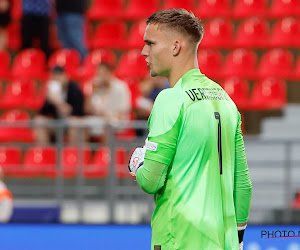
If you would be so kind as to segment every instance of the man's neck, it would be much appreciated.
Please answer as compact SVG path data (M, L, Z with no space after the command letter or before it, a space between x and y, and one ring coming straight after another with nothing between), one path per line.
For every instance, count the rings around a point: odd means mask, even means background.
M188 62L179 64L172 68L168 77L168 78L170 85L171 88L175 86L175 85L184 74L193 69L199 69L197 58L196 58L192 61L193 60L188 60Z

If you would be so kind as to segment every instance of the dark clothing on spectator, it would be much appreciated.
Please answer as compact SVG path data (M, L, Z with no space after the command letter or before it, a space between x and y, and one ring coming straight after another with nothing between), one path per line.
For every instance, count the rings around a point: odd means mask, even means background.
M80 89L77 84L73 82L69 82L66 97L66 102L71 105L72 109L71 117L72 116L76 116L81 117L79 116L84 116L84 99L82 91ZM60 117L55 106L48 101L46 100L43 106L39 112L40 115L48 116L56 119Z
M59 39L62 43L64 48L68 48L77 50L80 53L82 61L88 52L84 43L84 21L85 23L84 15L86 0L72 0L70 4L70 0L56 0L57 22L56 20L58 31L58 35Z
M71 3L67 0L56 0L56 7L57 13L61 14L64 13L76 13L83 14L86 8L86 1L84 0L72 0Z
M23 10L22 27L22 49L33 48L38 46L32 43L34 38L40 38L40 46L47 56L48 57L50 56L49 39L49 32L50 20L49 16L51 11L50 0L23 0L22 3Z
M38 16L49 16L50 14L50 0L23 0L22 3L23 10L23 14L28 14Z
M10 23L11 19L11 4L10 2L8 9L3 12L0 12L0 27L4 27L3 28L7 26Z

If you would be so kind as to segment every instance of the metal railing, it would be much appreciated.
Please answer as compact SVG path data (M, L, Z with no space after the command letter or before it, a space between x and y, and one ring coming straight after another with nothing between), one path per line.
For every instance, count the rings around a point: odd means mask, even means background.
M70 124L64 120L58 120L45 123L29 122L0 122L0 129L4 127L27 127L34 128L38 126L48 127L54 129L56 134L56 142L50 145L55 146L57 150L57 175L54 179L42 177L26 178L9 177L6 182L16 198L24 203L29 202L52 202L63 208L67 202L77 209L77 214L73 218L61 221L73 222L118 223L122 221L126 223L149 223L154 206L152 196L144 193L132 178L117 178L116 173L116 164L115 152L117 147L123 147L129 155L130 151L137 146L143 145L145 138L137 137L133 140L118 140L115 134L117 130L127 128L142 129L147 130L147 121L141 121L107 124L108 137L107 144L99 143L88 143L83 140L85 131L88 127L85 121L81 121ZM289 205L298 187L297 179L300 175L300 159L297 155L297 148L300 144L300 140L296 139L290 140L263 140L259 138L251 138L245 137L246 152L254 189L250 223L271 223L276 221L273 211L281 209L284 215L283 222L291 223L291 210ZM93 151L103 146L108 147L110 152L110 163L108 177L91 179L84 176L84 148L88 147ZM79 134L79 140L75 146L79 149L79 161L76 176L69 179L64 177L61 157L61 153L65 145L64 140L64 130L70 126L78 128ZM87 215L90 211L85 205L96 203L102 208L97 212L104 213L103 219L89 219ZM25 150L37 143L13 143ZM274 175L274 178L267 178L275 172L282 171L282 175ZM259 147L267 147L267 151L263 152ZM274 192L278 194L275 201L273 198ZM1 147L12 143L1 143ZM131 210L136 217L130 215ZM123 212L123 219L119 218ZM267 199L271 202L263 202ZM250 152L248 156L248 148Z

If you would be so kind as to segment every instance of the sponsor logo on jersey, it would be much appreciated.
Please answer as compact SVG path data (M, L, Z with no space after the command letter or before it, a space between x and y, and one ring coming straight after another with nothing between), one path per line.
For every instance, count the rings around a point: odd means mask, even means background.
M157 143L148 141L146 145L146 149L151 151L156 152L157 150L158 143L157 145Z

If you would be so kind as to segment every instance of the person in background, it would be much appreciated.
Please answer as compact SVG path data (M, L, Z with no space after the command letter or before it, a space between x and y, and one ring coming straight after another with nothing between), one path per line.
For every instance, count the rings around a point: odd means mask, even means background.
M87 50L84 43L84 14L86 7L86 0L56 0L57 21L58 35L59 39L62 43L64 48L70 48L75 49L80 53L82 61L87 53Z
M116 122L129 120L130 111L131 111L130 93L126 83L117 78L113 74L113 69L109 64L103 63L98 66L97 74L92 81L93 86L93 90L91 96L87 98L85 105L85 113L90 116L87 119L89 124L91 124L92 128L90 131L90 136L92 140L94 139L97 141L105 141L105 124L109 122Z
M84 114L84 98L82 92L76 83L70 81L68 77L63 68L59 66L55 66L51 73L51 78L49 82L48 81L48 86L45 103L43 105L39 113L35 118L35 121L40 122L46 122L50 119L65 119L70 123L74 121L80 121ZM45 144L49 143L51 138L51 130L45 127L37 127L35 133L36 131L36 138L38 143ZM69 144L74 144L78 142L78 128L70 127L68 131Z
M3 171L0 165L0 223L7 223L10 219L12 215L13 209L13 198L12 194L8 189L6 185L3 181L4 177Z
M10 22L11 20L11 2L7 0L0 0L0 51L5 49L7 46L7 39L6 28Z
M50 22L51 4L51 0L23 0L22 3L23 14L22 21L22 49L33 48L31 47L36 47L36 44L33 44L33 38L40 38L40 47L45 53L48 58L50 56L49 39L49 28Z

